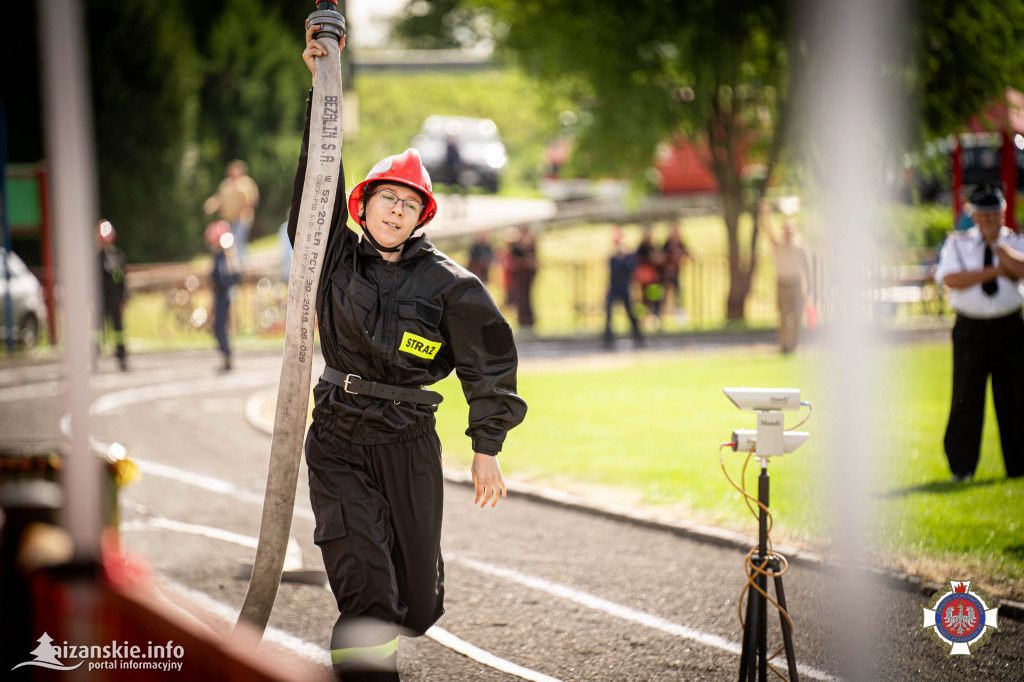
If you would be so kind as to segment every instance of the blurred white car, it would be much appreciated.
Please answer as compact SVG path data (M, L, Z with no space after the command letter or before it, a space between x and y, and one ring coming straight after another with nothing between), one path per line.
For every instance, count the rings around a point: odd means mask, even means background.
M32 347L38 342L41 330L45 325L47 317L42 285L21 259L14 253L0 247L0 258L5 258L9 276L9 286L0 262L0 343L5 343L7 313L6 308L9 290L10 295L15 342L27 347Z
M506 152L496 125L492 120L459 116L431 115L424 122L420 132L412 139L412 144L419 152L433 182L451 185L458 181L464 187L480 186L492 193L497 192L502 172L507 164ZM457 177L450 177L446 162L447 141L450 135L456 142L461 162Z

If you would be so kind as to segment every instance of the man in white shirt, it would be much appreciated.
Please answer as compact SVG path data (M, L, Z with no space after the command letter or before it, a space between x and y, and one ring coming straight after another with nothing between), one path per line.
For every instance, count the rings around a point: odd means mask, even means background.
M988 377L992 375L992 390L1007 477L1024 476L1024 318L1021 313L1024 302L1024 238L1004 225L1006 203L1001 190L992 186L980 186L970 198L976 226L959 235L951 235L943 246L935 274L935 281L950 288L950 305L957 312L953 333L953 386L951 406L944 444L954 481L971 480L978 463Z

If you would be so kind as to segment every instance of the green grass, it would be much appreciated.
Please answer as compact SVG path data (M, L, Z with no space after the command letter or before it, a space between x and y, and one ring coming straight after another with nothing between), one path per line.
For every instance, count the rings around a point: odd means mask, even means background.
M510 433L502 461L510 475L543 480L571 490L576 486L614 486L645 504L679 506L708 519L743 528L753 522L739 496L725 480L719 464L718 445L728 439L734 427L752 427L754 416L736 411L722 393L721 386L750 384L806 386L812 372L794 356L784 357L768 350L721 352L697 352L668 356L637 356L595 364L570 360L531 370L529 363L520 373L519 390L530 406L526 421ZM815 524L799 528L794 521L814 519L817 515L805 515L808 499L800 492L821 475L822 458L813 441L796 457L779 459L772 465L774 511L790 533L818 533L826 530ZM471 455L465 430L466 410L459 399L445 403L439 417L439 430L450 461L467 464ZM738 477L743 457L727 449L726 460L734 477ZM460 392L457 383L450 379L438 389L447 395Z
M1024 479L1006 480L991 392L988 397L981 455L973 484L950 484L948 466L942 447L951 390L952 361L950 344L942 343L892 350L890 401L895 407L886 430L890 443L885 453L888 466L882 473L884 482L878 487L889 494L879 499L883 527L878 539L879 549L906 557L903 564L914 568L916 557L923 554L947 565L959 566L1002 580L1015 580L1018 597L1024 590Z
M720 391L723 385L797 386L818 408L805 427L813 436L800 451L771 461L772 507L776 522L775 539L815 547L828 545L831 529L828 482L833 458L822 432L827 412L814 353L784 357L772 351L744 349L616 358L612 360L525 364L520 373L520 392L531 406L526 421L510 433L501 461L507 475L577 492L612 489L626 500L755 533L756 525L739 496L721 473L717 448L736 427L753 428L753 415L735 410ZM943 580L937 573L952 567L1001 584L1004 590L1021 595L1024 570L1024 529L1021 518L1024 480L1006 481L991 406L988 411L980 466L975 483L951 485L942 444L950 392L951 354L947 343L884 349L881 361L888 379L879 408L890 416L879 423L876 483L869 513L877 520L874 530L875 549L888 563ZM440 409L438 423L448 466L467 467L472 455L465 435L466 411L457 381L452 377L437 388L449 398ZM726 462L734 478L738 478L743 456L726 450ZM756 491L756 465L748 467L748 490Z

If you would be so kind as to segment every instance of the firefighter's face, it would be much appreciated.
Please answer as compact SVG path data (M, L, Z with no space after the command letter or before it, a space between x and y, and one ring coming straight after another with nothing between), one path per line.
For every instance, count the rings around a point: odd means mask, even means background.
M385 183L378 186L365 202L365 219L366 227L379 244L386 247L396 247L407 240L419 222L423 208L422 199L416 191L402 184Z

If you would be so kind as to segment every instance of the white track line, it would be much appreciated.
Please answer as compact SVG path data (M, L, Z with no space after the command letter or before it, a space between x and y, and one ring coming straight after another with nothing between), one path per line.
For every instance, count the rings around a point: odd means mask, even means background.
M204 611L233 626L236 622L239 614L239 610L221 602L201 591L195 590L161 575L158 584L179 594ZM323 665L329 664L330 658L330 651L319 645L307 641L274 627L267 627L262 638L283 647L312 662Z
M741 653L741 645L712 634L703 632L601 598L572 588L502 567L466 558L455 559L475 570L503 577L511 581L557 596L629 621L737 655ZM94 403L91 413L98 414L142 401L179 397L201 392L207 392L232 388L256 387L271 384L278 376L277 372L257 372L233 377L163 384L156 386L125 390L103 396ZM263 504L263 495L243 490L228 482L160 464L133 459L143 472L172 479L258 505ZM840 679L821 670L798 664L798 670L806 677L831 682ZM295 514L308 519L313 519L311 510L296 507ZM464 654L485 665L489 664Z
M182 397L199 393L270 386L278 383L280 372L275 370L266 370L228 376L211 377L151 385L119 391L101 396L93 404L90 411L93 414L102 414L118 408L154 400Z
M712 634L702 632L667 620L657 616L633 609L576 589L500 566L459 556L450 558L468 567L490 576L496 576L554 596L568 600L595 610L601 611L613 616L737 655L741 654L741 645ZM801 675L829 682L837 681L839 678L818 669L798 664L798 670Z
M741 645L718 636L675 623L654 615L642 612L575 589L499 566L460 556L449 555L449 559L481 572L502 577L513 582L554 595L635 623L737 655L741 653ZM162 464L135 460L143 472L165 477L254 504L262 504L262 497L254 493L242 490L225 481L196 474ZM830 682L840 679L820 670L799 664L797 669L806 677ZM308 509L296 508L295 514L312 518L312 513Z
M122 532L163 530L199 536L233 544L249 549L256 550L258 545L258 538L237 533L219 528L182 522L163 517L151 516L144 518L121 523L118 529ZM304 569L301 547L294 538L289 537L283 571L298 571Z
M173 480L240 501L260 506L264 503L264 494L240 488L229 482L167 465L130 457L143 473ZM293 515L313 522L314 518L312 511L306 506L295 505Z
M447 631L437 626L433 626L424 634L429 638L440 644L482 664L514 676L535 682L562 682L558 679L532 670L500 658L461 639Z
M481 664L532 682L562 682L555 678L500 658L468 642L437 626L433 626L424 634L437 643ZM152 517L147 519L128 522L121 525L122 533L137 530L166 530L198 535L235 544L252 549L256 548L258 539L217 528L180 522L161 517ZM329 652L308 641L303 640L276 629L268 639L306 658L312 653L316 662L322 663L329 658ZM230 607L217 601L205 594L190 590L187 597L205 610L229 622L234 622L237 616ZM301 550L292 538L289 542L289 557L294 564L298 553L298 568L301 568ZM178 592L189 589L173 582L173 589ZM284 570L289 570L287 558ZM198 594L204 595L199 603Z
M151 400L182 397L196 393L223 390L227 388L253 388L272 384L277 377L277 373L259 372L229 378L172 383L121 391L103 396L95 402L90 410L91 414L102 414L121 407ZM257 505L263 505L264 496L240 488L229 482L158 463L132 458L143 473L166 478ZM523 679L539 682L561 682L555 679L498 657L435 626L425 633L436 642L482 664ZM274 628L267 628L264 638L320 663L330 659L330 652L321 647ZM218 602L208 595L172 582L173 588L212 613L233 623L239 614L228 605ZM238 542L237 534L210 528L219 532L204 534L224 540ZM312 510L296 506L293 514L313 521ZM168 529L183 531L188 524L168 522Z
M557 678L551 677L500 658L457 637L437 626L433 626L425 633L427 637L441 645L482 664L513 676L534 682L562 682ZM195 590L160 575L160 584L179 594L199 608L229 624L235 623L238 617L238 611L232 607L217 600L203 592ZM268 627L265 632L264 639L289 650L308 660L321 665L328 665L331 657L328 649L273 627Z

